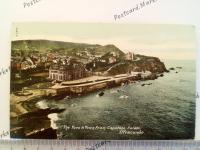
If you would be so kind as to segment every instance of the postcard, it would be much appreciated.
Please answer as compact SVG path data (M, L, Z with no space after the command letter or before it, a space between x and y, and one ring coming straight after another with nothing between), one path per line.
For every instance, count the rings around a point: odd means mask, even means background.
M96 139L119 140L158 140L181 139L194 139L195 133L195 113L196 103L195 99L196 87L196 45L195 30L194 26L184 25L144 24L96 23L38 23L40 22L24 23L13 23L12 30L11 53L10 120L11 138L30 139Z

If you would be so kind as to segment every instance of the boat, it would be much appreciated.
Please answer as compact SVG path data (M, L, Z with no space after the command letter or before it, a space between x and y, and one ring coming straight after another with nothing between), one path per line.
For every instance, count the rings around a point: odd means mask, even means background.
M100 97L104 95L104 92L102 90L98 95L99 97L100 95Z
M147 84L144 83L142 84L141 85L141 86L152 85L152 83L145 83Z
M118 98L123 99L128 99L130 97L126 95L123 95Z
M63 99L66 100L72 98L69 96L67 96Z
M118 89L117 92L124 92L125 93L127 91L120 89Z

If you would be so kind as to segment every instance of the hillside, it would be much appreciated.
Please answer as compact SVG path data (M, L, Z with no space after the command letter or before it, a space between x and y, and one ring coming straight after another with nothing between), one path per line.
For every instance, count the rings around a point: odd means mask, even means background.
M109 44L111 45L100 46L95 49L97 53L106 55L107 54L111 53L112 52L116 52L118 57L123 56L124 56L124 53L118 48L114 45L113 45Z
M113 52L117 53L120 56L124 55L124 54L120 49L113 45L107 45L103 46L96 44L75 43L69 42L53 41L47 40L21 40L17 41L12 41L12 45L11 49L13 55L14 51L20 50L29 51L50 52L55 52L64 54L72 56L76 56L78 52L82 57L84 57L89 54L94 55L103 55L109 52Z
M28 54L34 54L35 52L46 55L48 53L52 53L57 54L61 57L62 56L70 56L75 59L85 64L87 70L92 70L95 72L101 72L108 75L112 75L123 74L132 71L138 72L145 71L149 71L153 73L161 73L167 71L163 62L161 62L159 58L141 55L138 54L134 56L134 60L126 60L125 53L115 46L111 44L102 46L103 45L94 44L76 43L45 40L23 40L19 41L12 41L12 56L28 56Z

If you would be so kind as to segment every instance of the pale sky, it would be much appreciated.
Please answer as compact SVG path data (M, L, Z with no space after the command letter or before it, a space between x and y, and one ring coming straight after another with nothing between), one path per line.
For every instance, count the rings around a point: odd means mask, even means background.
M131 51L138 54L142 54L150 56L154 56L158 57L162 59L196 59L196 37L195 30L194 26L178 25L154 25L146 24L148 25L140 24L124 24L102 23L14 23L12 31L12 40L31 39L42 39L62 41L71 42L106 45L107 44L113 44L125 52ZM18 36L16 38L16 27Z

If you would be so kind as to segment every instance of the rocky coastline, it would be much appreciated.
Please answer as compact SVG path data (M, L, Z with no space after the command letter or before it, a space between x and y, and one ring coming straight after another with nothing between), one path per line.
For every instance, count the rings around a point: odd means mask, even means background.
M61 93L57 95L53 96L45 95L40 93L39 95L35 96L34 94L29 96L31 98L24 100L16 102L18 103L14 103L10 106L12 107L12 105L19 105L21 109L21 112L16 113L19 115L15 115L11 116L11 137L13 138L17 138L38 139L57 139L57 130L52 128L51 125L51 121L49 117L48 119L48 115L54 113L60 113L64 111L66 109L51 108L41 109L36 106L37 101L38 102L42 100L40 99L47 99L49 100L54 99L58 99L56 100L62 99L69 95L69 93ZM154 80L158 78L158 77L162 77L163 74L156 74L154 73L145 77L137 76L133 78L126 78L117 84L109 84L109 87L106 88L110 88L118 86L123 86L127 84L135 84L133 83L137 81ZM76 93L72 93L70 94L70 98L81 96L82 96L91 92L87 92L80 95L81 94ZM94 91L101 91L101 87L99 89Z
M21 104L20 105L22 109L27 111L26 112L22 111L22 112L15 116L11 116L10 121L11 119L11 130L10 134L11 138L16 138L35 139L57 139L57 135L56 130L51 127L51 121L49 117L48 119L48 115L54 113L60 113L64 111L66 109L51 108L41 109L36 106L36 103L40 101L43 96L35 98L32 98L27 101L23 101L18 103L17 105Z
M51 121L48 115L54 113L61 113L66 109L51 108L41 109L36 106L36 103L44 99L53 100L63 99L67 97L74 98L98 91L102 92L105 89L120 86L124 86L128 84L133 84L137 81L154 80L159 77L163 77L165 72L169 72L166 68L164 63L157 57L146 56L132 53L134 52L125 53L114 45L98 45L75 43L41 40L25 40L21 41L13 41L12 44L11 81L11 101L10 105L11 111L10 115L11 123L11 137L16 138L50 139L57 139L57 131L51 127ZM77 61L82 67L82 71L86 72L88 77L99 76L93 79L88 79L88 81L81 81L85 77L76 72L76 69L67 69L68 73L67 76L74 76L71 72L75 72L80 77L65 81L52 78L50 77L58 77L58 74L53 74L56 72L60 72L60 67L69 64L66 68L72 68L77 65ZM54 63L58 66L57 70L52 71L56 71L50 75L50 70ZM145 84L141 84L141 86L145 86ZM62 77L66 76L64 73ZM71 83L76 81L76 83Z

